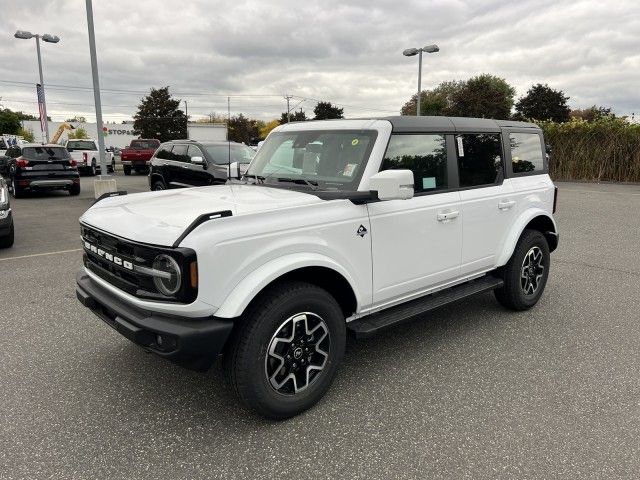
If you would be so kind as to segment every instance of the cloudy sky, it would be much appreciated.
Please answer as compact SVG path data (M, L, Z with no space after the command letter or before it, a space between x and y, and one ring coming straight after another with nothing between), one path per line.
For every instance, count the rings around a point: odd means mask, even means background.
M311 114L318 98L343 106L347 117L396 114L416 89L417 57L402 57L402 49L437 43L442 51L425 57L422 88L430 88L442 81L489 73L503 77L517 89L517 96L523 95L531 84L540 82L565 91L573 108L584 108L594 104L612 107L617 114L640 114L640 3L636 0L601 0L569 1L547 0L422 0L226 1L204 0L161 1L143 0L96 0L93 5L105 122L131 119L141 96L152 87L169 85L178 98L188 101L190 115L197 118L213 112L226 113L227 95L231 95L231 111L263 119L276 118L286 109L283 94L293 95L292 106L298 105ZM7 108L37 112L34 83L38 80L35 42L12 38L17 29L60 35L61 43L42 45L49 114L57 121L79 114L94 119L85 4L83 0L0 0L0 103Z

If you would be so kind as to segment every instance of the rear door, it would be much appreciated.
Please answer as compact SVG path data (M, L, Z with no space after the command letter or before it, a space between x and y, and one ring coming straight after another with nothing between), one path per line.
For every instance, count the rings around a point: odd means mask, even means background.
M463 239L461 275L469 275L492 269L512 224L515 220L517 209L517 202L511 183L505 179L504 154L500 133L462 133L457 135L455 141L463 222Z
M173 144L171 159L166 163L169 174L169 182L171 187L181 187L190 186L189 182L189 158L187 153L188 149L188 145L184 144Z
M437 286L454 280L459 276L462 244L462 213L459 206L460 193L450 190L452 179L448 158L447 145L452 141L453 135L420 133L416 134L392 134L381 169L409 169L413 171L415 195L412 199L385 201L369 203L373 265L373 299L376 307L384 307L420 294Z

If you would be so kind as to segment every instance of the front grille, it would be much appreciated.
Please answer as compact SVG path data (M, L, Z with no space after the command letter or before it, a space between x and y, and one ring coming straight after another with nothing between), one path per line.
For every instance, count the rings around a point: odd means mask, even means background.
M150 275L142 274L135 270L136 266L152 268L154 259L161 253L172 255L183 266L187 260L195 261L195 254L190 249L171 249L138 243L115 236L85 225L81 225L81 235L84 252L84 264L87 269L99 277L117 288L137 297L154 300L169 301L188 301L194 298L198 291L185 284L175 297L168 297L158 292Z

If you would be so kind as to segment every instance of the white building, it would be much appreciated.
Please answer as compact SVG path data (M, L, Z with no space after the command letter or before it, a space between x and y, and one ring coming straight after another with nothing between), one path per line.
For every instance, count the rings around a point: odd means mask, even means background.
M117 147L122 148L128 146L131 140L139 137L133 133L133 122L125 123L103 123L103 130L105 133L105 147ZM222 124L211 124L189 123L188 128L189 138L194 140L207 141L225 141L227 133L226 125ZM97 127L96 123L75 122L55 122L48 122L50 140L53 139L56 132L63 123L68 123L75 128L82 128L86 131L88 136L93 139L97 139ZM26 120L22 122L22 127L32 132L36 142L42 141L42 135L40 129L40 122L37 120ZM69 130L64 130L56 143L63 143L67 138Z

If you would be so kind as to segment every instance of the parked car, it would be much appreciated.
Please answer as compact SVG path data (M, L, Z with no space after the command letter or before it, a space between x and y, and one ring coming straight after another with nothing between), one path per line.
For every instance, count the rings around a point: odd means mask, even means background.
M14 242L14 225L7 185L4 178L0 177L0 248L7 248L12 246Z
M164 143L158 149L151 160L151 167L149 177L149 185L151 190L164 190L168 188L174 188L211 185L219 183L225 183L229 177L230 169L233 177L237 177L246 171L256 151L245 145L233 142L201 142L182 140L177 140Z
M318 121L281 125L270 134L249 167L243 183L111 197L97 202L80 217L85 268L77 275L77 298L101 319L144 349L191 368L206 369L222 353L223 369L239 398L263 416L279 419L295 415L315 404L328 389L344 354L347 331L366 337L443 305L491 290L502 305L513 310L528 310L540 300L550 272L551 253L558 245L558 231L554 220L557 192L548 174L542 130L532 123L483 119L432 117L392 117L375 119Z
M130 175L133 169L136 173L148 172L150 160L156 150L160 146L160 141L156 139L133 139L128 147L120 150L120 156L123 169L125 175Z
M70 139L65 142L65 147L77 164L79 172L83 173L87 173L94 177L101 169L98 146L95 140L89 139ZM105 150L105 158L107 165L107 173L113 173L115 169L115 161L113 153Z
M18 199L26 192L60 189L67 190L72 196L80 194L80 180L76 162L70 155L66 148L56 144L25 144L10 147L6 153L10 157L8 165L10 189L13 196Z

